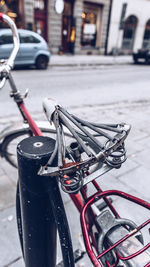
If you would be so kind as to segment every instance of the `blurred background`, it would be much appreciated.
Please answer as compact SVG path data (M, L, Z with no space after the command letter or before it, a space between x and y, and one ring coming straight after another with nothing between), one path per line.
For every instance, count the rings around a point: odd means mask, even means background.
M150 40L150 17L149 13L150 7L150 0L89 0L85 1L81 0L6 0L0 0L0 11L9 15L15 22L18 28L32 30L43 36L48 43L52 54L65 53L107 55L115 53L124 54L130 54L138 49L148 47ZM2 27L6 27L3 24Z

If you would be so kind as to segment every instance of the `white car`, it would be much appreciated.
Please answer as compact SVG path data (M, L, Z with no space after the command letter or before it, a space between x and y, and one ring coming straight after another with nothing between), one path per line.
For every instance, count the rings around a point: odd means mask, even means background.
M47 69L50 58L50 54L48 46L45 40L38 34L32 31L26 30L18 29L18 31L20 39L20 47L17 56L15 60L15 66L24 66L35 65L37 69ZM10 29L1 29L0 32L0 59L7 59L12 51L13 45L12 33Z

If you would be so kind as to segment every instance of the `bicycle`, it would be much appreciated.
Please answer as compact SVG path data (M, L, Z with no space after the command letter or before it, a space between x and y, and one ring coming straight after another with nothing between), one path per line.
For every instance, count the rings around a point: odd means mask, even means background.
M83 120L69 113L62 107L51 99L45 99L43 103L44 110L50 123L53 122L56 129L56 141L48 137L43 137L41 132L34 122L25 108L18 92L14 90L13 96L16 101L23 116L28 122L35 136L23 140L18 146L19 180L19 185L17 188L17 216L20 241L26 266L33 267L52 267L56 266L56 229L58 229L63 257L63 262L58 266L72 267L77 260L82 257L82 251L73 254L72 244L65 212L58 185L59 182L63 191L69 194L73 202L77 208L81 216L81 226L86 249L93 265L97 267L116 267L114 266L146 267L150 266L150 255L148 251L150 243L144 246L143 236L141 230L150 224L150 219L138 226L130 220L121 218L108 196L118 196L143 207L150 210L150 204L141 199L120 191L114 190L102 191L99 185L96 181L100 176L114 168L120 168L126 159L126 152L124 142L130 131L130 126L124 123L118 124L102 124L92 123ZM2 80L0 86L3 87L7 78L12 82L10 73L15 57L13 52L8 61L3 63L0 70ZM19 45L16 27L6 15L0 14L0 19L8 23L12 28L14 39L14 44ZM68 129L73 140L67 147L64 141L65 137L64 126ZM92 183L97 192L88 197L88 184ZM104 201L100 207L96 205L101 198ZM48 233L50 238L45 235ZM15 49L15 55L18 49ZM52 250L48 249L52 246Z

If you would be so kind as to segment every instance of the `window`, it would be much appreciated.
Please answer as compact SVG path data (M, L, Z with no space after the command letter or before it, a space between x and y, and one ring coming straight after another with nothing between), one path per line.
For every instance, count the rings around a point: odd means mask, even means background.
M102 18L103 9L102 5L85 2L84 1L82 13L81 15L82 17L81 37L81 47L87 49L100 48L101 44L101 40Z
M122 48L124 50L132 51L135 35L135 33L137 25L137 21L138 21L136 17L133 15L132 15L128 17L125 22L124 27L123 39Z
M146 23L145 29L143 43L143 48L149 48L150 46L150 20L148 20L147 25Z
M31 35L21 35L20 38L20 42L23 43L40 43L40 40L35 37Z
M34 7L35 9L44 10L45 6L44 0L34 0Z
M95 13L93 12L83 12L82 15L82 28L81 41L81 45L84 46L88 46L95 47L96 45L96 31L97 33L96 27L96 23L97 17Z
M13 39L12 35L3 35L1 36L0 37L0 44L12 44L13 43Z

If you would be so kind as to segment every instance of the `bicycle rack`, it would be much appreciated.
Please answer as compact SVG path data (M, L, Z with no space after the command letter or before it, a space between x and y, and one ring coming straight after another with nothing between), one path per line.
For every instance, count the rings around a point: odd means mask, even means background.
M86 248L90 258L94 265L94 266L99 267L107 266L108 267L116 267L120 259L122 262L126 262L126 261L130 263L130 260L134 259L139 256L142 255L140 259L137 260L142 262L137 265L137 267L149 267L150 265L150 256L149 252L146 259L146 254L144 254L144 258L142 253L145 253L150 246L150 243L144 246L144 245L137 251L132 252L132 254L130 255L123 256L115 250L119 245L123 246L124 242L129 240L131 237L136 235L142 229L148 225L150 225L150 219L149 219L140 225L139 226L135 226L135 228L130 229L131 231L130 232L128 227L128 229L127 234L126 234L115 242L116 243L110 244L109 248L105 249L101 252L96 255L92 247L92 243L90 239L87 227L86 216L86 212L89 207L93 204L97 202L98 200L103 199L109 196L113 196L115 195L120 197L137 204L149 210L150 210L150 203L146 202L141 199L135 197L126 193L115 190L108 190L110 191L98 192L87 199L87 201L81 213L81 224ZM103 261L103 256L109 255L109 253L113 253L114 254L116 258L116 263L115 261L112 265L107 259L105 263ZM106 229L105 236L103 236L103 239L107 237L109 233L113 232L113 227L115 228L115 236L116 234L116 224L117 226L116 222L111 228ZM120 225L124 224L124 226L128 226L128 224L127 220L125 220L121 219L122 223L120 223ZM107 220L103 222L104 218L102 218L103 223L107 224ZM139 243L142 244L142 238ZM136 266L131 264L128 265L130 266ZM109 219L108 217L109 222L111 221L110 217ZM116 216L116 214L114 214L114 219ZM143 266L143 264L144 260L145 262ZM110 211L113 213L113 210ZM120 220L119 218L118 221Z

